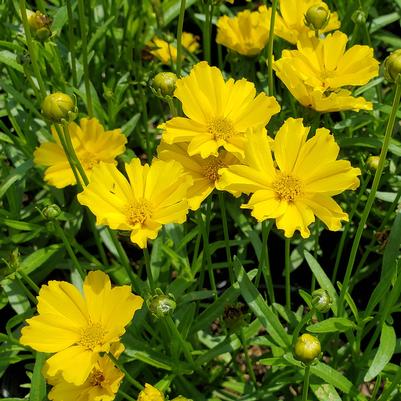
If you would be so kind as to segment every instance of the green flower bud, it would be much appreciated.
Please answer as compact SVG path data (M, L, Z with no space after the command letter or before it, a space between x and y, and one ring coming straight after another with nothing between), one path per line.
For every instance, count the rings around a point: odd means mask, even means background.
M362 10L358 9L353 13L351 18L354 23L357 24L362 25L366 23L367 17L366 13Z
M330 16L330 11L328 7L324 2L320 2L310 7L305 14L305 18L304 22L306 26L315 31L321 30L325 28L329 22Z
M324 313L329 311L332 304L332 300L327 291L323 289L319 289L312 292L312 305L317 311L322 312Z
M173 313L176 307L176 303L174 298L171 294L167 295L163 294L159 294L153 296L148 302L148 307L151 313L157 318L161 319L168 315Z
M376 171L378 167L380 158L379 156L370 156L367 160L367 165L371 171Z
M50 37L52 33L50 27L52 22L51 18L43 14L39 11L34 12L27 10L28 23L32 33L34 37L40 41L44 41Z
M42 104L42 112L45 118L53 122L58 123L62 122L62 120L71 120L75 116L76 108L74 102L70 96L61 92L55 92L45 97L45 98Z
M315 360L319 356L321 352L321 346L319 340L315 337L306 333L297 338L294 348L294 357L303 363L308 364Z
M398 49L392 53L385 59L384 64L384 74L386 79L390 82L394 82L398 80L401 72L401 49Z
M170 72L159 72L153 79L152 84L152 88L161 96L173 96L177 79L177 77L174 73Z
M47 206L42 210L42 214L46 219L51 220L55 219L60 215L61 211L60 207L58 205L54 204Z

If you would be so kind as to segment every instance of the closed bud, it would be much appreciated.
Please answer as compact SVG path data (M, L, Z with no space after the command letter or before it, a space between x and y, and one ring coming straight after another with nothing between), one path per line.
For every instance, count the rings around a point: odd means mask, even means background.
M368 166L370 170L375 171L377 170L379 164L379 160L380 160L379 156L370 156L367 160L367 166Z
M171 295L160 294L152 296L148 302L148 307L150 311L155 317L160 319L168 315L173 313L176 307L176 303L174 297Z
M399 79L401 71L401 49L398 49L392 53L385 59L384 64L384 71L385 77L388 81L393 82L397 81Z
M42 112L45 118L53 122L58 123L62 122L62 120L72 120L75 116L76 108L74 102L70 96L61 92L55 92L45 97L45 98L42 104Z
M328 7L324 2L320 2L310 7L305 14L305 18L304 22L306 26L315 31L321 30L325 28L329 22L330 16L330 11Z
M52 23L52 19L39 11L34 12L30 11L27 12L28 23L32 33L36 39L43 42L50 37L52 33L50 29L51 23Z
M332 302L331 298L326 290L322 289L318 289L312 292L312 304L313 308L320 312L324 313L329 311L331 307L332 303Z
M321 353L321 346L319 340L315 337L306 333L297 338L294 348L294 357L298 360L306 364L308 364L315 360Z
M42 210L42 214L47 220L51 220L55 219L60 215L61 211L60 207L58 205L54 204L47 206Z
M360 10L357 10L353 13L351 18L354 23L357 24L362 25L366 23L367 17L366 13L362 10L358 9Z
M152 83L152 87L156 92L160 96L173 96L175 90L177 78L176 74L169 72L159 72L153 79Z
M148 383L146 383L144 389L140 392L138 396L137 401L165 401L165 398L162 392Z

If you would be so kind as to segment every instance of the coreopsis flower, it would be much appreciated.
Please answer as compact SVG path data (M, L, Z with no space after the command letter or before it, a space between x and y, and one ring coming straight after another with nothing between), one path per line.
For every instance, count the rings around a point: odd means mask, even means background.
M298 44L298 50L284 50L281 58L274 63L273 67L279 77L297 100L305 106L323 112L352 109L357 111L361 109L371 110L373 105L362 97L354 98L349 90L341 87L357 86L364 85L372 78L378 75L378 61L373 58L373 49L367 46L355 45L346 51L347 35L337 30L334 34L330 34L324 39L311 38Z
M301 119L288 118L278 132L271 148L267 136L254 133L249 138L246 150L244 165L220 169L219 189L234 190L252 194L248 203L241 206L252 210L251 214L259 221L263 221L267 219L275 219L277 227L283 230L286 237L291 238L297 229L304 239L310 236L309 226L318 217L330 230L335 231L341 229L341 221L348 221L348 216L331 197L349 189L355 190L359 185L360 169L352 167L348 160L336 160L339 152L339 148L330 132L324 128L317 129L315 135L307 141L309 127L304 127ZM274 155L274 161L272 155L272 147Z
M99 162L116 163L115 158L124 152L127 139L122 133L120 129L105 131L103 127L96 118L82 118L79 126L74 122L68 123L68 130L74 150L87 176L90 177L92 170ZM76 180L58 136L56 129L53 126L51 130L55 142L46 142L41 144L34 152L34 163L37 165L47 166L44 177L49 184L58 188L62 188L67 186L76 184Z
M80 385L75 385L64 380L61 375L54 377L46 377L48 383L53 386L48 395L49 400L54 401L111 401L114 399L124 375L113 363L107 355L100 358L84 383ZM112 350L115 357L118 357L125 348L121 344L117 344L116 350Z
M247 129L266 125L272 116L280 111L280 107L275 98L262 93L256 96L256 90L254 84L244 79L234 81L231 77L228 81L224 80L222 73L218 68L209 66L207 62L203 61L195 65L188 76L177 80L174 95L181 101L183 110L186 117L175 117L159 127L164 129L163 140L168 144L188 142L188 154L192 156L199 153L203 159L212 155L218 157L220 146L239 157L243 157Z
M128 181L115 165L102 163L94 169L88 186L78 195L78 199L81 204L87 206L97 218L97 224L106 225L114 229L131 231L130 240L142 248L147 247L147 239L155 239L162 225L170 223L184 223L188 210L188 202L186 198L188 189L193 184L190 176L185 173L181 165L174 161L167 162L155 159L150 166L146 164L142 166L139 159L134 159L129 163L125 165Z
M224 150L219 152L218 156L211 155L204 159L197 155L189 156L187 151L188 143L181 143L169 145L162 141L158 148L158 157L164 161L175 160L181 164L186 172L190 175L193 181L193 185L189 189L187 195L189 205L192 210L197 210L200 206L201 202L215 189L219 178L218 170L224 167L239 163L238 158Z
M279 5L280 13L277 13L275 22L274 31L276 35L293 44L297 44L299 40L314 34L314 30L309 27L305 24L305 15L310 7L318 4L328 9L326 3L313 0L279 0ZM319 32L326 33L340 28L340 22L336 12L332 12L326 26Z
M171 43L169 43L162 39L155 37L148 45L150 48L150 53L156 57L164 64L170 64L172 60L175 63L177 59L177 50L176 46ZM187 32L182 33L181 41L182 47L188 51L188 52L193 53L197 51L199 47L198 37L192 34Z
M268 13L266 6L261 6L257 11L253 12L246 10L238 13L235 17L231 18L227 16L220 17L217 22L217 33L216 42L242 55L249 56L254 56L258 54L263 50L267 43L269 35L269 25L270 9Z
M82 293L73 285L64 281L51 281L41 287L38 297L37 309L39 314L27 320L27 325L22 329L21 344L29 346L40 352L56 353L46 361L46 376L55 377L60 374L65 381L77 385L83 385L101 360L101 353L110 351L112 344L117 343L125 331L125 327L132 319L136 311L141 308L143 302L142 298L131 293L131 287L127 285L112 287L109 277L103 271L93 271L88 273L83 283L83 289Z
M148 383L146 383L144 388L139 394L137 401L165 401L165 398L162 392Z

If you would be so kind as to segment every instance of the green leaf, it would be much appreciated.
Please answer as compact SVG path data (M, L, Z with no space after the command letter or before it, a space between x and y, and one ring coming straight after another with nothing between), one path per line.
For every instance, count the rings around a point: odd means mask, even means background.
M311 384L310 386L313 392L318 399L320 401L342 401L339 395L335 389L334 386L324 383L326 384Z
M311 373L316 376L320 377L322 379L327 383L332 385L347 394L349 394L354 391L353 384L344 376L341 373L327 365L319 361L317 363L311 366Z
M36 355L34 368L31 381L31 388L29 398L30 401L41 401L46 399L46 383L44 378L42 374L42 369L47 357L46 353L37 352Z
M0 63L2 63L22 73L24 72L23 67L18 63L16 59L16 55L7 50L2 50L4 51L0 51Z
M396 334L394 328L391 326L389 326L384 323L382 329L380 339L380 343L376 353L367 373L364 378L364 382L369 382L379 374L385 367L390 361L395 350L396 342Z
M307 326L306 330L313 333L320 333L339 332L343 332L347 331L351 329L355 329L356 327L355 323L348 319L344 318L337 317L333 317L317 323Z
M169 24L174 18L178 17L180 10L181 0L169 0L164 2L163 2L162 6L164 19L164 24L165 26ZM197 0L187 0L185 5L186 9L195 4Z
M290 346L290 341L289 336L272 310L266 303L257 289L252 283L237 257L234 257L234 269L240 288L241 294L250 308L275 342L279 345L286 348L286 347Z
M42 248L32 253L28 256L21 262L20 268L23 269L26 274L28 274L32 272L41 266L50 258L60 250L63 249L63 246L58 244L54 244L44 248Z
M68 18L67 6L62 6L57 8L57 12L55 14L53 18L53 22L51 27L51 31L54 32L61 30L66 23ZM73 4L72 8L76 8L75 7L76 2L71 3Z
M130 120L121 127L122 133L127 137L129 137L131 135L135 128L138 122L141 115L140 113L136 113L130 119Z
M2 185L0 187L0 199L1 199L10 187L16 182L20 180L26 175L27 171L31 169L33 166L33 162L32 160L28 160L16 168L12 170L8 176L4 178Z

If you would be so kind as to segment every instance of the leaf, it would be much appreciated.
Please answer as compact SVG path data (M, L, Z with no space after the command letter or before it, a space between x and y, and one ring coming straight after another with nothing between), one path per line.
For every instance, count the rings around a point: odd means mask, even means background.
M342 401L339 395L335 389L334 386L324 383L326 384L315 385L317 384L311 384L310 386L313 392L318 399L320 401Z
M350 320L346 318L337 317L333 317L317 323L307 326L306 330L313 333L320 333L339 332L343 332L347 331L351 329L355 329L356 327L355 323Z
M11 306L17 314L21 314L29 310L30 306L29 302L27 298L24 294L20 287L19 287L17 282L9 279L5 279L0 282L0 284L2 287L8 298L9 302Z
M326 383L330 384L339 389L345 393L348 394L354 391L353 384L344 376L341 373L327 365L319 361L316 364L311 366L311 373L323 379Z
M130 120L121 127L122 133L127 137L129 137L131 135L135 128L139 120L141 114L140 113L136 113L130 119Z
M24 72L23 67L18 63L16 59L16 55L11 52L7 50L2 50L4 51L0 51L0 63L2 63L22 73Z
M53 22L51 27L51 31L54 32L61 30L66 23L68 19L68 17L67 6L61 6L57 8L57 12L55 14L53 18ZM72 8L75 8L75 2L72 2Z
M44 378L42 374L42 369L47 357L46 353L37 352L36 355L34 368L31 381L31 388L29 398L30 401L41 401L46 399L46 383Z
M364 378L364 382L369 382L379 374L386 366L390 361L395 350L396 342L396 334L394 329L392 326L388 326L384 322L381 333L379 346L372 362L367 373Z
M279 346L286 347L290 346L290 341L289 336L272 310L266 303L257 289L252 283L249 278L237 257L234 257L234 269L240 288L241 294L250 308L270 335Z
M172 20L178 16L180 11L181 0L169 0L164 2L163 2L162 6L164 19L164 24L165 26L169 24ZM186 9L195 4L197 0L187 0L185 5Z
M400 17L398 12L393 12L393 13L382 15L376 18L374 18L370 26L370 33L373 33L390 24L396 21L399 21Z
M33 166L33 162L32 160L28 160L11 171L9 175L5 177L0 188L0 199L1 199L10 187L16 182L20 180L26 175L27 171L31 169Z

